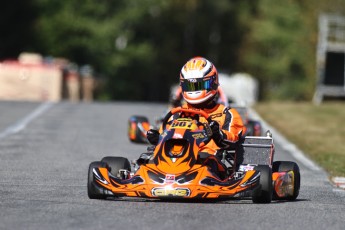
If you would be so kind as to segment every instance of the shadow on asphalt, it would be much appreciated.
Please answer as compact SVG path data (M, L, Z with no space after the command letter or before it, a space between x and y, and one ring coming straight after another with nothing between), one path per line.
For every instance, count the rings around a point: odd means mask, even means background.
M253 204L252 200L249 198L239 198L217 199L157 199L139 198L124 197L120 198L110 198L106 199L109 201L122 202L140 202L161 203L193 203L212 204ZM286 200L271 200L273 201L269 204L277 204L291 202L302 202L311 201L308 199L297 199L292 201Z

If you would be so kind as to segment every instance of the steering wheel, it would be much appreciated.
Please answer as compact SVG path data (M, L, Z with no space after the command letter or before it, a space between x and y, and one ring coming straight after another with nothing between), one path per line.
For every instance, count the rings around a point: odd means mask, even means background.
M177 107L175 108L174 108L166 114L162 121L162 129L165 130L167 123L170 117L175 114L183 112L196 115L199 115L205 118L209 124L212 120L211 117L204 111L202 110L196 109L192 109ZM212 132L208 124L204 124L205 130L208 136L210 137L212 134Z

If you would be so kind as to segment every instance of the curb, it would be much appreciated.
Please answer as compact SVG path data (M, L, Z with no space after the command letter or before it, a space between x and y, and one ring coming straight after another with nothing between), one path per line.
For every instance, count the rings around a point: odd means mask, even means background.
M343 189L345 189L345 177L335 177L331 178L331 179L333 183L334 183L336 187Z

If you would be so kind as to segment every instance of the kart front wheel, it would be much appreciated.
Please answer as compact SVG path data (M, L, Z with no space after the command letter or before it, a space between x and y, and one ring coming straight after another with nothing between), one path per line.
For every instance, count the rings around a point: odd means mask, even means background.
M273 189L272 182L272 169L267 165L259 165L254 168L254 170L260 171L260 187L253 191L252 201L255 203L270 203L272 200Z
M88 180L87 185L88 197L91 199L106 199L107 196L104 193L104 189L95 184L94 179L94 174L93 172L94 168L105 168L106 166L106 164L102 162L96 161L97 162L93 162L89 165L88 174Z
M107 156L102 159L101 162L106 163L109 167L109 171L113 176L117 177L121 177L120 175L120 171L121 169L129 171L131 171L131 167L130 163L128 159L124 157L119 157Z

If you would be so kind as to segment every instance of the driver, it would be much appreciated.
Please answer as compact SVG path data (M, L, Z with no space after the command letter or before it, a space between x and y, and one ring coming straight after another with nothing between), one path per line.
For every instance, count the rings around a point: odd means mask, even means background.
M219 95L219 88L218 73L214 65L206 59L202 57L196 57L189 60L182 68L180 75L180 87L181 85L183 99L187 102L183 107L191 109L196 108L204 111L209 114L212 120L209 124L212 131L212 140L200 150L199 157L205 159L210 156L216 155L218 150L222 149L226 149L234 145L240 138L245 129L243 122L238 112L233 108L226 107L222 104L217 102ZM149 142L154 145L158 145L159 136L159 132L151 128L147 133L147 137ZM200 117L200 122L207 122L205 118Z

